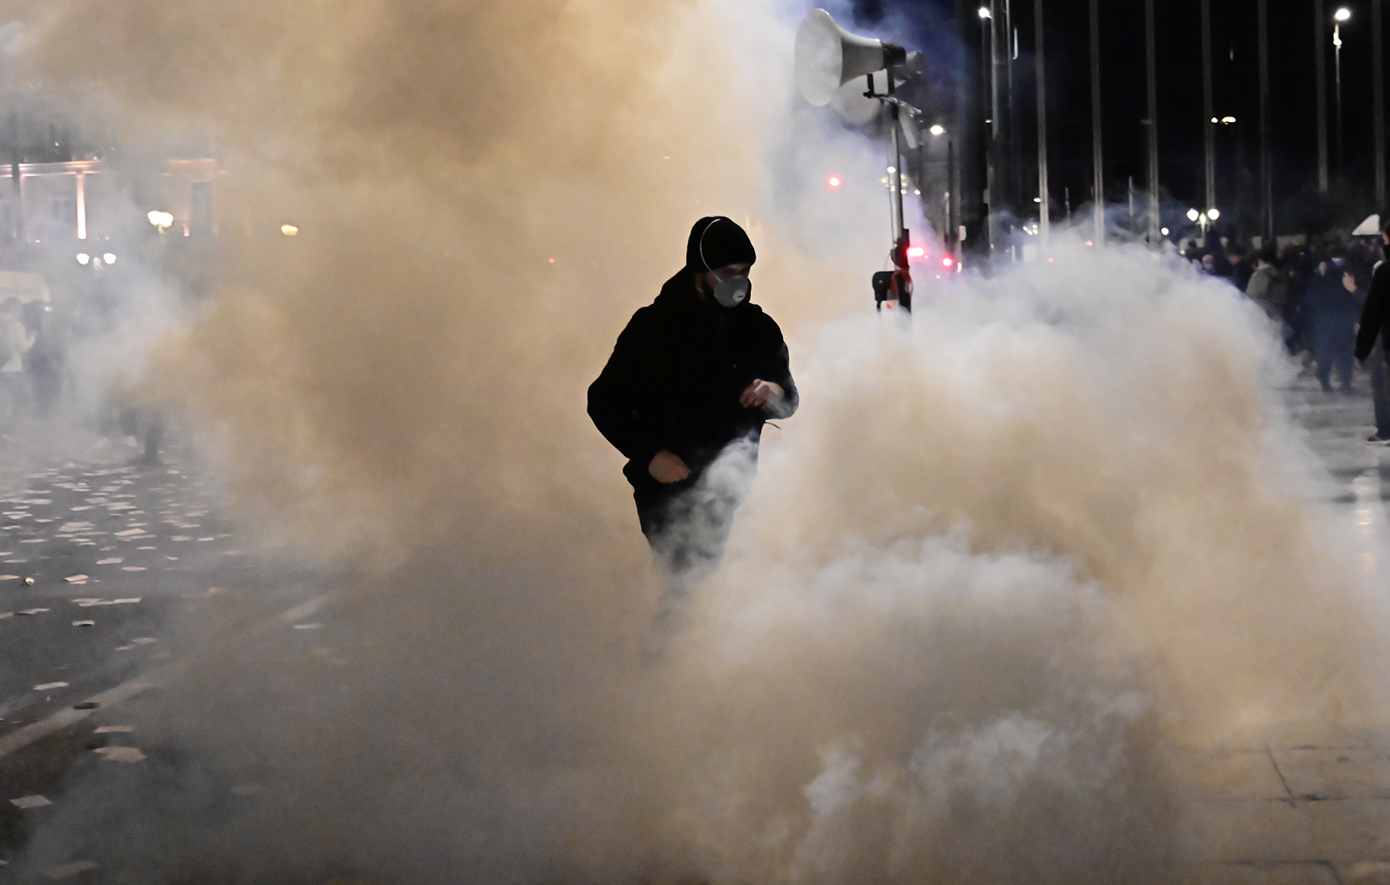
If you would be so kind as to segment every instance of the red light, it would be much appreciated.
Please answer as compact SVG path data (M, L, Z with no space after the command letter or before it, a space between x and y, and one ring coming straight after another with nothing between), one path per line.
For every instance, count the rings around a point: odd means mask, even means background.
M907 255L909 259L920 259L926 257L927 253L925 248L921 246L910 246L907 251Z
M548 259L548 262L553 265L556 261L556 259L552 257Z
M1085 245L1089 247L1094 246L1094 242L1091 240L1086 240Z
M840 188L843 182L840 176L832 174L826 180L827 185L832 189L836 189Z
M947 268L951 268L954 264L954 259L948 255L943 257L941 261L942 267Z

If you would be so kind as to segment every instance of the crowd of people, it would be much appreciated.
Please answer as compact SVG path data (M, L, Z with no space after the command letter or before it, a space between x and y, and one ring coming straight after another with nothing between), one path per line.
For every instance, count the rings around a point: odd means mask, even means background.
M1183 254L1206 273L1224 279L1264 310L1281 329L1285 348L1292 357L1302 356L1306 368L1314 373L1324 391L1352 394L1354 370L1359 364L1367 370L1371 385L1375 429L1366 442L1390 445L1390 378L1381 326L1390 307L1390 273L1372 292L1372 282L1383 260L1390 229L1387 224L1386 232L1377 238L1353 237L1348 242L1281 248L1271 244L1252 252L1225 242L1204 248L1192 246Z

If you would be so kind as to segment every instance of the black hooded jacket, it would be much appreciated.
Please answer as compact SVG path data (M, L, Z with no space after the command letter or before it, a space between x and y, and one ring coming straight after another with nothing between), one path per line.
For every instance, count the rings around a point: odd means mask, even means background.
M788 353L778 324L747 299L732 309L701 299L696 291L693 271L685 268L665 283L654 303L637 311L618 339L609 361L588 390L588 413L599 430L629 461L623 472L634 486L649 486L655 482L646 471L652 458L664 448L679 456L691 470L691 483L731 441L745 437L757 443L765 419L790 417L798 405L798 395L789 370ZM786 393L784 404L775 414L765 409L746 409L739 404L740 394L756 379L777 383Z
M1369 290L1361 315L1355 350L1356 360L1364 361L1368 358L1378 338L1384 341L1390 340L1385 334L1390 328L1390 262L1382 261L1375 266Z

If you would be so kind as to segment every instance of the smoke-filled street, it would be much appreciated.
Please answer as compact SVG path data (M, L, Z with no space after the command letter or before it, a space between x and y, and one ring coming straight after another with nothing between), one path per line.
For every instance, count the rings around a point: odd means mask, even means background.
M27 476L9 478L4 499L5 574L0 580L0 638L11 666L3 674L0 732L0 878L17 882L244 881L205 859L155 859L126 841L132 831L157 842L161 828L189 815L221 831L192 837L224 844L230 833L253 837L245 817L275 806L290 814L305 799L298 784L274 776L275 759L215 755L183 718L227 716L207 704L232 704L240 715L294 716L305 691L348 690L336 675L357 665L378 633L350 596L381 589L354 586L352 576L240 551L237 527L208 471L177 442L159 467L135 465L124 441L94 449L85 461L31 465ZM1390 748L1373 732L1324 720L1290 731L1249 732L1233 742L1189 743L1162 748L1174 755L1177 867L1184 882L1375 882L1390 871ZM1325 472L1309 505L1326 508L1367 575L1383 576L1390 490L1390 454L1362 443L1366 406L1362 396L1325 395L1305 372L1285 394ZM421 880L354 869L350 850L339 861L322 855L330 834L304 832L305 854L278 856L274 881L318 883ZM198 687L203 680L233 680L251 660L262 681L239 692ZM355 723L358 728L388 732L408 729L416 709ZM340 797L354 806L331 812L371 817L382 796L365 793ZM269 698L279 691L292 698L288 708ZM323 734L323 738L352 742L351 734ZM1296 629L1285 641L1304 642ZM437 882L455 875L441 868Z
M1299 105L1321 87L1270 97L1296 59L1269 65L1267 39L1231 38L1251 17L1217 11L1210 36L1177 13L1110 2L1087 23L1059 3L833 2L827 10L779 0L407 0L362 4L252 0L0 0L0 883L496 885L1109 885L1390 882L1390 264L1390 223L1359 176L1386 191L1367 120ZM1369 13L1357 7L1330 22L1350 72L1369 62ZM1260 0L1259 29L1303 33L1302 0ZM1184 52L1211 42L1211 78Z

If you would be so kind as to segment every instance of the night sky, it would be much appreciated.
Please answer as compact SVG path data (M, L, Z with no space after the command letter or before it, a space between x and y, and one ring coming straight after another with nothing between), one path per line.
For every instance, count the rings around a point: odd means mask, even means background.
M1327 20L1326 38L1328 147L1335 199L1320 202L1316 195L1317 177L1314 0L1268 0L1270 25L1271 129L1277 226L1282 233L1341 223L1373 205L1371 0L1324 1ZM1155 3L1161 184L1173 203L1200 206L1204 201L1200 0L1159 0ZM1214 115L1236 117L1235 126L1217 128L1218 204L1228 212L1243 202L1250 213L1259 190L1257 0L1212 0ZM1089 0L1045 0L1050 175L1054 205L1069 187L1074 206L1091 199ZM1107 198L1123 201L1129 175L1140 189L1147 180L1143 119L1147 118L1145 75L1144 6L1143 0L1100 0ZM966 53L955 35L955 0L855 0L853 21L845 26L871 35L895 38L925 52L931 65L928 115L948 121L952 113L955 77L979 52L978 0L967 2ZM1033 0L1013 0L1013 22L1019 33L1020 55L1015 64L1015 100L1024 187L1036 196ZM1342 4L1352 9L1353 19L1341 29L1345 154L1344 175L1338 180L1331 12Z

